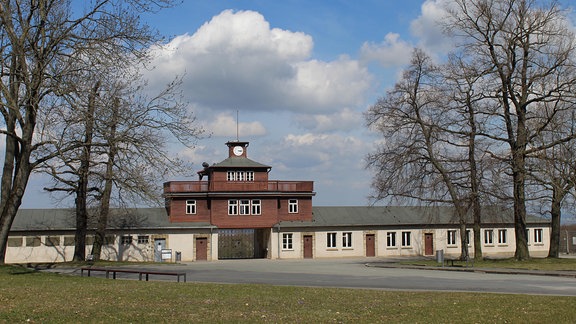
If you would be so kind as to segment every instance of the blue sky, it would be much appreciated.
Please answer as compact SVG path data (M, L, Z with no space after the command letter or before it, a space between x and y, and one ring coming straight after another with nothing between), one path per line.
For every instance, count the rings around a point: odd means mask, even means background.
M240 140L250 142L248 158L272 166L271 180L314 180L317 194L313 201L316 206L366 205L370 194L371 172L365 169L365 155L373 150L378 138L364 127L363 112L396 81L400 71L409 61L412 48L418 46L437 56L444 54L450 46L449 40L442 36L435 22L442 18L440 5L444 0L361 0L311 0L255 1L185 0L183 4L142 18L166 37L165 46L150 49L154 55L153 70L145 73L152 89L161 87L178 75L184 75L183 92L200 124L211 134L210 138L199 141L193 150L175 146L174 151L195 164L189 175L194 175L203 162L216 163L228 157L225 142L236 139L236 113L239 112ZM41 189L45 184L36 177L31 183L23 204L24 208L67 207L54 204ZM193 176L158 180L198 180Z

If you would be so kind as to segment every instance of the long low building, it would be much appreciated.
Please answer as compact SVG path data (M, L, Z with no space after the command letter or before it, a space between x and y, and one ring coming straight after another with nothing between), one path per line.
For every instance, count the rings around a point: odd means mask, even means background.
M229 156L217 164L204 163L198 181L171 181L164 184L165 208L150 209L112 210L108 225L108 234L101 258L110 260L159 261L187 261L247 258L310 258L374 256L378 257L407 256L433 256L440 250L446 257L458 257L461 250L459 227L452 208L444 207L314 207L312 201L315 194L313 181L269 180L271 167L247 158L249 142L227 142ZM54 262L71 260L74 247L74 211L65 209L20 210L10 232L6 256L6 262ZM484 209L482 229L483 255L490 257L511 257L515 250L515 235L511 211L492 207ZM529 252L535 257L546 256L549 250L550 222L540 218L528 217ZM88 238L87 255L91 254L94 225ZM467 242L474 242L471 231L466 231Z
M454 219L452 209L440 207L312 207L313 219L308 221L282 221L267 229L235 229L219 228L207 222L170 222L166 208L112 210L108 231L102 257L109 260L137 261L191 261L244 258L294 259L309 258L428 256L433 257L441 250L446 257L459 257L461 248L458 221ZM6 261L12 263L55 262L71 261L74 250L74 209L24 209L19 211L9 236ZM512 213L492 208L490 213L486 213L481 232L483 256L497 258L514 256L515 239ZM548 220L529 216L528 223L529 251L532 257L544 257L548 254L550 225ZM94 226L91 226L86 253L91 254ZM472 232L468 230L470 254L474 255Z

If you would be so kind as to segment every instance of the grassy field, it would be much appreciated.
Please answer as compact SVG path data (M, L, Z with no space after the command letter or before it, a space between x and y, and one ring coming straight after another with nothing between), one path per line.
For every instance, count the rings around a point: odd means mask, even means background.
M514 259L480 260L474 261L474 263L467 264L476 268L498 268L519 269L540 270L549 271L547 270L560 271L576 271L576 258L562 258L558 259L548 258L534 258L524 261L517 261ZM401 262L401 264L423 266L438 266L438 263L434 260L417 260L413 261L407 261ZM462 261L455 261L454 266L466 266L466 262Z
M34 272L23 268L6 266L0 268L0 322L11 323L84 323L88 322L107 323L194 322L229 322L334 323L364 323L387 322L418 323L540 323L547 322L576 323L576 298L565 297L468 293L416 292L290 287L282 287L262 285L235 285L164 282L150 282L130 280L112 280Z

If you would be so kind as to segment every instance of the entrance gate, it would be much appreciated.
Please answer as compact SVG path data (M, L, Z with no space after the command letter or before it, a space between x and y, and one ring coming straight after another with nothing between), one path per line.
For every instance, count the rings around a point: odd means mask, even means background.
M240 259L263 258L267 257L267 244L269 235L265 229L220 229L218 233L218 259Z

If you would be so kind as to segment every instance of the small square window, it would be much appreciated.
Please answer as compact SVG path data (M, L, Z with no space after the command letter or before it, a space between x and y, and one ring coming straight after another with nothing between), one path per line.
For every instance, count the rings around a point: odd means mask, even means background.
M47 236L46 239L46 246L59 246L60 244L60 237L58 236Z
M147 235L140 235L139 234L137 243L140 244L148 244L149 242L149 236Z
M7 246L10 247L21 247L23 244L23 240L21 236L16 236L18 237L8 237Z
M41 238L39 237L26 237L26 246L29 247L37 247L41 245Z
M186 214L196 214L196 201L194 200L187 200L186 203Z
M132 236L122 236L121 239L121 244L124 245L131 245L132 243Z

